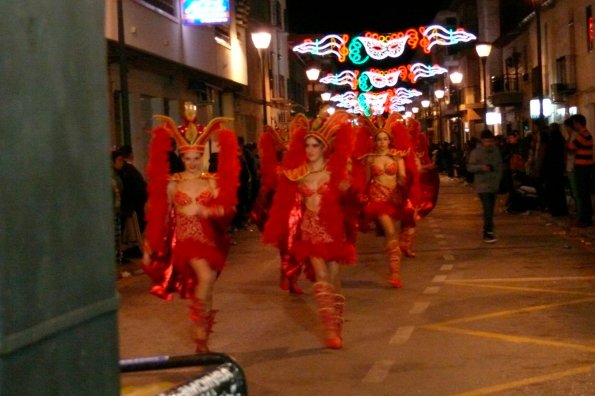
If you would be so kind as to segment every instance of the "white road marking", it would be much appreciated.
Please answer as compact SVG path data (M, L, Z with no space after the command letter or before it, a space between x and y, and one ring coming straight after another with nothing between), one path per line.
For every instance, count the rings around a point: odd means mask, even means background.
M447 276L445 275L436 275L432 280L432 282L436 283L440 282L444 282L447 278Z
M440 288L439 286L429 286L424 290L424 294L436 294L439 292Z
M452 270L454 266L451 264L445 264L441 266L440 270L443 271L448 271Z
M420 314L424 312L429 307L430 303L428 302L416 302L415 304L414 302L413 308L408 312L411 314Z
M455 258L453 254L446 254L444 255L443 256L444 260L449 261L453 261Z
M384 381L395 361L391 360L382 360L375 362L366 375L361 382L368 383L379 383Z
M402 326L398 328L396 332L391 339L390 338L389 344L401 344L407 342L415 328L414 326Z
M447 237L443 234L435 234L434 236L439 239L443 239Z

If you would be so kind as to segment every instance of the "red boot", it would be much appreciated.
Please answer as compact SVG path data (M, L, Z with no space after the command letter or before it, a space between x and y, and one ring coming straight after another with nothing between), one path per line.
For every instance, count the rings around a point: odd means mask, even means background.
M406 227L401 230L399 237L400 249L403 254L407 257L412 258L416 256L412 249L413 242L415 235L415 227Z
M401 251L399 247L399 241L395 239L388 241L386 248L386 253L388 258L390 275L388 283L394 288L401 288L402 286L400 275L400 271Z
M194 336L196 347L195 352L199 354L204 353L209 353L208 342L209 335L212 333L212 328L215 322L214 318L217 311L213 310L207 309L207 305L204 300L196 299L189 305L190 313L190 319L195 323Z
M340 335L335 304L335 295L333 286L326 282L316 282L313 287L320 318L325 328L325 344L328 349L342 349L342 340Z
M343 295L339 294L334 294L334 299L335 311L337 323L338 334L342 341L342 331L344 320L344 314L345 298Z

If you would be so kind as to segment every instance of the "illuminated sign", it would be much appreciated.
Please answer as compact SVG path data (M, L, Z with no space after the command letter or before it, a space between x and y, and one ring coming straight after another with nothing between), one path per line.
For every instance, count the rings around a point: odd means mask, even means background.
M396 58L402 55L407 46L414 49L420 46L426 54L435 46L447 46L469 41L476 40L476 36L461 28L449 29L439 25L430 25L395 33L382 34L367 32L362 36L356 36L351 38L346 34L331 34L315 40L308 39L297 45L292 49L296 52L322 56L333 55L342 63L348 58L353 64L363 64L371 58L377 60L389 58Z
M229 0L181 0L181 11L184 24L191 25L214 24L226 24L230 22L230 4Z

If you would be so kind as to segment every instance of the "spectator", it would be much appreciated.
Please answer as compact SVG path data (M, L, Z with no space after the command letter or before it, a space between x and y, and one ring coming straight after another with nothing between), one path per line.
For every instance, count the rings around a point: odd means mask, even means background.
M483 208L483 241L487 243L493 243L497 241L494 231L494 224L493 219L496 200L502 174L502 159L501 154L495 144L495 139L493 133L488 130L481 131L481 143L471 152L467 168L471 172L475 174L474 184Z
M573 126L573 122L572 117L565 119L563 123L566 143L565 146L566 149L565 154L565 174L566 182L568 186L570 193L571 198L574 205L574 210L576 211L577 188L576 184L576 180L574 174L574 165L575 153L571 151L567 148L568 143L572 141L576 138L577 133Z
M144 231L145 223L144 209L147 199L146 181L141 173L133 163L134 159L132 149L130 145L125 145L118 148L125 160L122 168L119 172L124 188L122 198L122 210L124 225L135 212L137 219L139 228L141 233Z
M124 157L120 151L115 150L111 153L112 175L111 173L112 195L112 201L114 220L115 255L116 263L119 267L123 262L123 259L121 247L121 200L123 188L123 184L119 174L125 162Z
M576 137L568 143L567 149L574 153L574 174L576 179L577 193L577 220L575 225L578 227L587 227L592 225L592 216L591 187L593 171L593 139L591 133L586 127L586 119L584 115L580 114L576 114L572 116L573 127L577 132Z
M565 185L564 181L565 163L565 142L559 123L552 123L549 127L549 138L547 146L545 147L541 173L544 189L544 202L547 209L552 216L564 216L568 214Z

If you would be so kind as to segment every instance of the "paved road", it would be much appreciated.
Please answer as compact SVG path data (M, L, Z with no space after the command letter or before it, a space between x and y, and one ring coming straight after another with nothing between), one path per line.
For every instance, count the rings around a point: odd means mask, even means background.
M228 353L240 364L246 373L250 395L476 395L595 395L595 251L592 246L595 229L566 229L562 220L555 221L539 213L522 216L507 215L499 211L495 219L498 242L489 246L481 241L479 202L471 189L458 181L443 178L438 207L418 227L417 258L403 260L402 273L404 289L390 289L386 284L387 271L382 250L382 240L371 235L362 235L358 242L358 265L344 270L342 274L347 301L343 350L333 351L322 348L322 327L318 320L310 284L302 280L306 293L301 296L289 295L278 288L278 261L275 250L260 245L258 231L237 233L228 265L217 284L215 304L220 311L211 341L212 350ZM193 351L185 303L177 298L167 303L147 294L148 279L142 274L117 281L122 303L119 315L121 358L157 355L184 355Z

